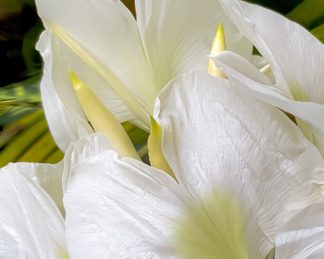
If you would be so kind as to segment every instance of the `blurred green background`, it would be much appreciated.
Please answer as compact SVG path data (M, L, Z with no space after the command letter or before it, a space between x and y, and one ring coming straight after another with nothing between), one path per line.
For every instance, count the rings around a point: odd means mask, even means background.
M0 0L0 167L10 162L20 161L33 162L44 162L55 163L62 159L63 154L56 146L48 130L46 121L42 110L39 89L42 65L41 58L34 48L39 35L44 28L36 13L34 0ZM324 43L324 0L250 0L249 2L256 3L277 11L302 25L310 31ZM146 140L147 135L140 131L135 127L127 123L123 125L136 145ZM123 0L129 8L135 14L133 0Z

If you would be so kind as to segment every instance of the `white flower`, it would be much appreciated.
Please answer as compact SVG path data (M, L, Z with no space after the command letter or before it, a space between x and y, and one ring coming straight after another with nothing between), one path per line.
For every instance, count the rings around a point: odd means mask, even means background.
M202 252L203 248L210 247L199 258L221 255L237 255L238 251L242 251L238 258L264 258L275 249L275 258L318 258L324 251L324 230L323 211L324 201L320 186L314 181L323 175L323 160L317 149L305 139L299 129L278 110L234 91L226 79L212 77L202 72L192 72L173 81L172 85L162 92L156 105L156 119L164 130L163 146L165 156L176 175L177 181L168 175L132 158L120 158L101 135L91 135L71 146L66 153L64 164L49 168L25 164L10 165L2 169L0 176L0 258L60 258L65 248L71 258L184 258L198 258L195 253ZM64 206L66 214L65 223L50 196L58 181L53 176L63 171ZM203 220L196 225L188 225L186 219L196 222L195 212ZM200 237L217 239L211 246L201 241ZM213 222L207 232L201 230L209 220ZM192 239L181 234L190 232L192 227ZM48 172L39 174L40 169ZM64 246L64 226L66 243Z
M306 30L299 25L270 10L238 0L221 0L225 10L231 19L236 25L256 47L269 64L273 75L270 79L262 74L251 64L236 54L231 52L223 53L215 58L217 64L222 67L226 74L235 86L249 92L259 99L275 106L295 116L297 125L299 126L307 138L317 146L324 155L324 121L321 119L324 112L324 45L313 36Z
M150 115L152 115L155 98L164 85L178 75L192 69L198 69L206 71L208 61L206 57L209 53L217 25L222 22L225 28L228 48L235 50L248 57L252 51L252 46L226 17L221 8L218 0L166 0L162 1L150 0L136 0L137 21L120 0L36 0L37 8L46 28L38 44L39 49L45 62L44 75L41 85L43 103L50 128L59 146L65 150L71 142L93 132L87 121L73 92L67 71L72 70L88 85L101 100L106 107L122 121L132 121L147 131L150 127Z

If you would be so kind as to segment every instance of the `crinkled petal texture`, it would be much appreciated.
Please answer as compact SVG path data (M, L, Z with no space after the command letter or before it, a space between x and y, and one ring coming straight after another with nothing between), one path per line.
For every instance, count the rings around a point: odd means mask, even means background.
M279 224L283 216L322 200L320 188L313 183L313 178L323 174L323 160L318 150L305 139L299 129L280 111L232 89L228 80L215 78L203 73L192 73L175 80L170 88L161 93L157 112L158 121L164 130L164 153L178 180L188 191L198 197L218 186L233 194L246 210L248 223L252 230L249 243L255 245L253 257L260 258L265 257L274 244Z
M318 103L324 103L324 91L322 85L324 78L324 45L305 29L299 25L287 19L281 15L265 8L238 0L221 0L224 8L231 19L242 32L247 36L260 52L269 62L276 79L276 86L287 94L298 100L311 101Z
M57 193L55 189L60 190L60 185L59 176L62 172L60 166L29 164L21 163L19 164L10 164L0 170L0 258L26 258L30 259L35 258L57 258L64 253L65 246L64 241L64 225L63 218L57 206L52 199L57 200L62 192Z
M292 114L303 121L296 121L307 138L315 144L321 151L324 155L324 123L319 119L324 110L324 94L322 83L324 80L324 45L305 29L299 25L291 21L276 13L256 5L249 4L242 1L220 0L224 7L225 11L240 30L247 36L269 63L275 78L275 88L265 87L268 89L261 89L259 82L251 82L245 77L250 77L250 74L244 74L244 70L233 71L225 67L231 65L238 61L233 62L232 57L220 57L221 61L217 64L225 69L226 74L230 77L234 77L243 83L244 87L248 88L255 96ZM245 66L241 63L241 68Z
M32 180L39 185L45 191L49 194L51 198L55 203L62 213L64 213L63 202L63 193L62 182L63 168L63 164L61 161L59 164L51 165L53 164L29 163L19 163L11 164L8 170L12 170L16 171Z
M210 51L217 27L219 23L223 24L226 38L227 48L237 52L247 58L251 58L252 50L252 45L234 25L225 14L218 0L202 0L198 1L194 0L179 1L169 0L158 1L154 0L136 0L137 23L147 53L151 62L158 85L160 89L172 78L190 69L198 69L207 71L208 60L206 58Z
M132 159L120 159L116 153L98 144L105 142L104 136L92 135L77 143L68 150L66 157L70 164L64 199L66 211L66 239L70 257L75 258L161 258L183 258L177 255L182 252L176 245L182 242L177 237L177 231L182 226L188 207L198 204L201 211L198 215L198 223L205 223L200 221L200 215L204 219L209 217L208 211L213 210L198 200L189 193L171 177L165 173ZM213 247L227 251L222 236L233 237L236 233L224 233L224 230L238 230L239 235L241 230L235 224L236 222L229 221L228 212L232 218L236 219L241 212L235 210L235 216L223 208L228 204L217 207L222 211L223 215L217 215L216 226L221 225L221 233L216 232L221 244L212 244ZM231 239L225 240L232 244L229 248L236 248L237 243ZM204 253L203 249L196 249ZM198 240L199 245L203 240ZM188 225L189 230L192 225Z
M224 71L234 87L254 96L255 97L260 100L278 107L287 112L294 115L297 119L298 126L301 128L306 137L318 147L322 154L324 154L324 143L323 139L324 135L324 121L317 119L321 117L324 112L324 105L318 103L305 101L300 101L292 99L286 96L286 93L279 89L272 86L271 80L261 73L257 68L237 54L230 52L225 52L218 55L214 58L215 63Z
M280 111L233 90L227 80L215 78L201 72L194 72L178 78L161 95L156 107L157 111L156 118L164 130L163 144L165 156L176 174L178 182L162 172L131 159L121 159L104 144L100 147L98 143L105 143L102 136L92 135L71 147L67 154L67 161L71 161L66 172L66 189L64 200L66 211L66 239L71 258L89 257L94 258L177 258L175 229L185 212L185 208L205 199L211 193L218 191L231 194L238 203L246 216L246 227L250 258L265 258L275 245L281 227L284 232L286 216L297 217L299 213L323 201L320 187L313 181L319 176L323 176L323 161L317 149L307 141L297 127ZM306 234L305 242L311 243ZM322 226L318 220L318 227Z
M172 219L177 217L182 203L180 196L176 191L177 184L171 177L140 162L130 159L120 159L115 152L105 149L92 148L95 142L104 141L103 137L93 135L88 137L88 142L77 143L69 154L75 158L71 165L67 188L64 198L64 202L66 210L66 241L71 259L72 258L175 258L170 250L170 245L167 238L172 231Z
M324 217L323 213L324 209L324 203L319 203L308 207L305 209L291 215L287 215L281 227L281 231L276 238L276 249L275 258L281 259L290 258L296 259L301 258L322 258L324 251Z

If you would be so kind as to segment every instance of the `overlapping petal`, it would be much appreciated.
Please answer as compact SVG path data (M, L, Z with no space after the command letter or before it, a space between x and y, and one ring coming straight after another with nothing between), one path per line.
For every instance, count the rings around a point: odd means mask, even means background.
M321 258L324 252L324 228L323 224L324 220L323 212L324 206L323 202L308 207L292 216L288 214L279 233L276 238L276 258Z
M64 225L63 218L52 198L57 199L60 188L56 177L59 175L59 168L51 166L27 164L10 164L0 170L0 237L0 258L55 258L64 253ZM49 193L44 190L45 188Z
M70 174L64 200L66 211L66 237L68 250L72 258L176 258L171 250L172 240L167 239L173 231L172 224L172 218L176 218L182 205L180 192L177 192L177 183L168 175L132 159L120 159L113 150L100 150L94 147L94 143L98 141L104 141L103 137L94 135L80 143L69 154L81 158L78 163L70 165ZM88 249L92 246L96 249Z
M173 81L173 86L163 92L160 96L160 103L157 108L157 114L160 124L164 130L164 150L166 158L173 169L179 181L192 193L198 196L218 186L234 194L247 211L251 224L256 223L264 234L254 244L260 247L261 252L265 256L274 242L281 217L295 209L305 207L321 200L320 188L313 183L313 177L318 174L323 174L323 161L321 155L316 148L307 141L297 127L281 112L233 90L226 79L218 79L202 73L193 73ZM254 237L259 233L254 233Z
M226 36L227 48L236 51L247 58L251 58L252 46L249 42L226 16L218 0L208 0L196 1L192 0L182 1L167 0L163 1L147 0L136 0L137 23L141 34L145 48L155 73L156 79L160 90L171 79L180 74L191 69L207 70L207 62L206 57L210 52L214 35L219 22L223 24Z
M269 63L273 76L272 81L266 85L261 85L259 81L255 82L252 74L247 72L244 67L252 67L246 62L230 53L222 54L218 57L216 57L218 65L224 69L230 79L233 80L233 85L244 87L256 97L261 100L276 106L297 117L297 123L307 138L316 145L323 155L324 151L323 138L324 134L323 123L319 119L323 113L324 93L321 86L324 79L324 45L305 29L299 25L291 21L276 13L256 5L249 4L238 0L231 1L225 0L220 0L226 12L239 29L249 38L263 56Z
M210 50L216 27L220 21L225 25L228 47L237 51L248 58L251 57L252 46L225 16L220 7L219 1L207 0L200 2L191 0L183 2L177 1L152 1L142 0L136 1L137 22L121 1L83 0L56 1L52 0L36 0L38 11L47 29L49 38L46 49L51 52L51 58L43 57L50 72L44 75L48 78L42 81L42 89L56 88L48 91L57 92L49 103L63 103L67 112L72 114L76 119L71 119L72 123L66 123L66 115L62 115L62 122L49 109L45 109L48 119L54 121L50 125L63 124L62 131L59 127L51 126L51 131L64 151L71 140L75 140L90 131L86 121L74 96L67 73L71 68L88 85L108 108L122 121L128 120L148 131L150 127L149 117L152 113L156 96L168 81L180 74L191 69L207 69L208 60L206 56ZM78 123L78 127L71 127L71 132L66 132L73 123ZM42 94L48 99L49 94ZM40 47L41 53L45 50Z
M65 199L68 247L72 256L78 257L82 255L101 257L126 257L139 258L146 256L161 258L172 258L176 255L172 245L175 224L183 212L183 208L196 200L201 200L217 189L233 194L247 216L247 229L252 259L266 257L275 246L285 230L282 224L287 217L297 217L300 211L323 201L320 187L315 182L319 175L323 175L323 160L317 149L307 141L297 127L281 112L232 89L227 79L218 79L201 72L193 72L177 79L162 93L156 107L158 119L164 130L164 154L176 174L178 183L166 174L131 159L121 159L105 145L97 150L95 143L103 143L97 135L92 136L76 145L67 154L78 159L73 159L69 169ZM88 243L99 246L95 251L87 249Z
M37 46L38 49L41 53L45 62L44 66L43 77L41 83L41 92L43 103L42 103L51 133L52 133L58 146L63 150L65 150L71 142L75 141L84 136L92 132L92 131L81 111L81 108L77 105L71 106L71 103L76 103L77 101L75 97L71 92L70 84L59 82L67 90L65 95L69 98L68 102L63 103L57 92L52 75L54 67L53 60L53 55L51 47L51 36L48 32L44 32L41 36ZM59 73L58 75L61 79L66 77L67 74L64 70L63 73ZM56 67L60 68L60 64Z
M141 124L149 124L148 112L153 105L154 97L157 93L154 87L154 81L150 66L147 60L137 28L136 21L126 7L119 1L100 1L74 0L66 1L40 0L36 2L39 14L50 32L52 39L53 62L65 65L62 67L58 66L57 74L52 74L54 84L62 101L72 109L77 109L69 90L69 82L66 69L73 69L80 74L81 78L87 83L112 111L119 115L121 120L129 119L124 114L132 110L141 121ZM122 100L123 106L119 105ZM124 108L125 102L128 107Z
M296 23L293 22L276 13L265 8L238 0L221 0L221 1L226 12L239 29L246 35L270 64L276 79L276 86L280 89L285 92L288 97L293 97L300 101L312 101L318 103L324 103L324 91L322 87L322 83L324 79L324 45L305 29Z
M290 98L281 90L272 86L269 79L266 77L251 64L238 55L232 52L225 52L218 55L214 58L216 64L223 69L235 88L239 88L243 92L251 94L255 97L260 100L278 107L304 121L305 122L303 130L305 135L317 146L322 153L324 152L323 138L324 134L324 123L319 119L322 115L324 111L324 105L315 102L307 101L309 102L295 100Z
M10 164L10 166L6 167L7 173L12 171L17 172L21 175L33 181L41 187L50 197L55 203L58 208L64 213L63 202L63 193L62 182L63 168L63 164L61 161L59 164L51 165L53 164L29 163L20 163Z
M304 102L291 99L286 96L284 92L270 85L268 77L266 77L251 64L238 55L232 52L225 52L218 55L214 59L217 64L222 68L233 83L233 86L241 89L242 91L247 90L246 92L251 94L261 100L276 106L290 113L314 126L313 128L324 129L324 123L318 119L324 111L324 105L312 102Z

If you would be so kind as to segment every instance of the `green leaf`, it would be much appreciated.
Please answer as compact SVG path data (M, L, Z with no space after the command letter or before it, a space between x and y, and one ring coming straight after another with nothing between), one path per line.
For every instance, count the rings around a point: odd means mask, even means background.
M12 122L7 124L0 133L0 149L2 148L16 136L16 135L30 126L41 120L44 116L42 109L38 109L37 111L27 114L16 120L16 119Z
M321 25L312 30L311 33L316 37L323 43L324 43L324 24L321 24Z
M39 88L39 84L40 76L34 76L22 82L18 83L11 84L7 86L0 89L0 125L5 125L19 118L24 115L37 109L41 107L41 100Z
M42 108L38 108L36 111L24 116L19 119L12 122L6 126L4 128L0 133L0 167L5 165L10 162L38 162L55 163L59 161L63 158L63 154L56 145L49 131Z
M132 142L136 147L138 146L142 146L146 144L149 135L150 134L145 131L139 128L133 124L129 122L125 122L121 124L128 135Z
M0 126L3 127L23 117L24 116L28 115L33 112L37 110L36 108L17 107L11 107L9 108L0 108Z
M44 28L41 22L40 21L35 25L28 31L26 33L24 36L22 46L22 55L26 66L26 70L25 74L28 76L31 76L41 72L41 59L39 53L35 50L35 46L37 41L40 34Z
M288 18L295 21L308 28L312 28L316 22L324 17L324 5L323 0L305 0L296 7L289 13L287 15Z

